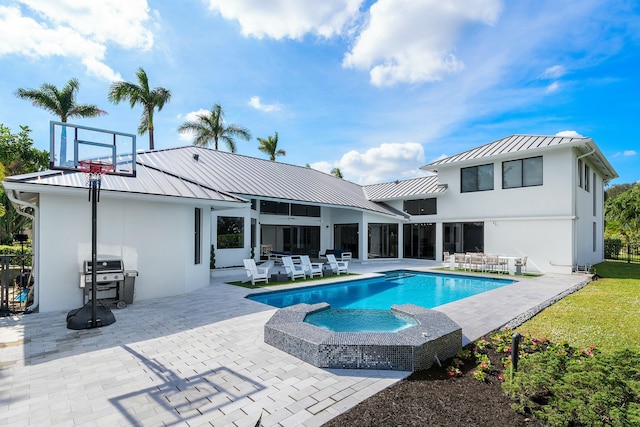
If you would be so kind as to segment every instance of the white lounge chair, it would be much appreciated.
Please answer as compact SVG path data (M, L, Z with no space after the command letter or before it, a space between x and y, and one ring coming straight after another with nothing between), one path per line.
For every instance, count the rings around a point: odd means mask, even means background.
M269 268L259 268L257 267L254 259L244 259L243 261L248 278L250 279L253 286L255 286L256 282L264 281L268 285L268 274Z
M335 255L331 254L327 254L326 256L329 264L334 273L338 275L342 273L348 274L348 261L337 261Z
M291 256L285 256L281 258L281 260L283 265L286 271L286 273L294 282L296 278L306 278L306 273L304 267L300 264L294 264Z
M323 263L312 263L310 259L307 255L300 256L301 263L306 273L309 277L313 277L317 276L322 277L323 275Z

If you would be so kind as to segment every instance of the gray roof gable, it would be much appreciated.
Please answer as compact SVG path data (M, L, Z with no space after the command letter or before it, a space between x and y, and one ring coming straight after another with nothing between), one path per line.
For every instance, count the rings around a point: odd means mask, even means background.
M590 138L580 137L545 136L535 135L520 135L516 134L489 143L455 155L447 157L431 163L422 167L422 169L429 170L436 170L438 166L470 160L499 155L556 146L567 144L585 144L592 141Z
M370 200L379 201L417 198L421 196L438 194L446 192L446 187L438 185L437 175L427 176L404 180L398 180L390 182L370 185L364 187L365 194Z
M210 185L219 191L244 196L251 196L355 208L391 215L400 215L397 211L383 204L373 202L366 197L363 188L359 185L310 168L193 146L175 148L138 153L137 162L142 165L171 173L193 181Z

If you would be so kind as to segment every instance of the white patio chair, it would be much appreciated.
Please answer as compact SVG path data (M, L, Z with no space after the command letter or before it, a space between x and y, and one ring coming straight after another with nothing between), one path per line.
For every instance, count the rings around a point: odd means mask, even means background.
M296 278L306 278L306 273L303 266L300 264L294 264L291 256L285 256L281 258L281 260L283 265L286 271L286 273L294 282Z
M300 258L301 264L304 268L305 272L309 277L313 277L317 276L322 277L323 275L323 263L312 263L308 255L301 255Z
M326 256L329 264L332 270L335 274L339 275L342 273L348 274L348 261L337 261L335 255L331 254L327 254Z
M268 274L269 268L259 268L257 267L254 259L244 259L243 261L248 278L250 279L253 286L255 286L257 281L258 282L264 281L268 285Z

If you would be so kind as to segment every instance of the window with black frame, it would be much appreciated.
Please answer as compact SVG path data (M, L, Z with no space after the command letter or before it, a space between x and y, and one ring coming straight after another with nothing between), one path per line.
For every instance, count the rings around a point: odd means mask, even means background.
M433 215L437 214L437 198L430 198L426 199L410 200L405 200L403 204L403 211L411 215Z
M529 158L502 162L502 173L503 189L514 188L537 186L543 185L543 157L541 156Z
M461 169L461 193L494 190L494 165L492 164L469 167Z

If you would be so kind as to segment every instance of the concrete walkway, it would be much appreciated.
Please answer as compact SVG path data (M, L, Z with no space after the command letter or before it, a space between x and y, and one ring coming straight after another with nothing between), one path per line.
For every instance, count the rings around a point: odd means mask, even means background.
M113 310L117 320L113 325L90 330L76 331L66 329L66 311L0 318L0 426L52 425L61 426L202 426L254 426L260 415L264 426L318 426L406 376L407 372L319 369L265 344L263 340L263 326L276 309L243 298L250 290L223 284L221 279L239 279L244 272L226 268L214 273L210 285L196 292L181 296L137 302L123 310ZM462 326L465 341L473 340L518 316L581 285L588 278L583 275L547 275L534 279L524 279L515 284L438 308ZM428 269L436 263L404 260L388 262L353 263L351 269L364 274L398 268Z

